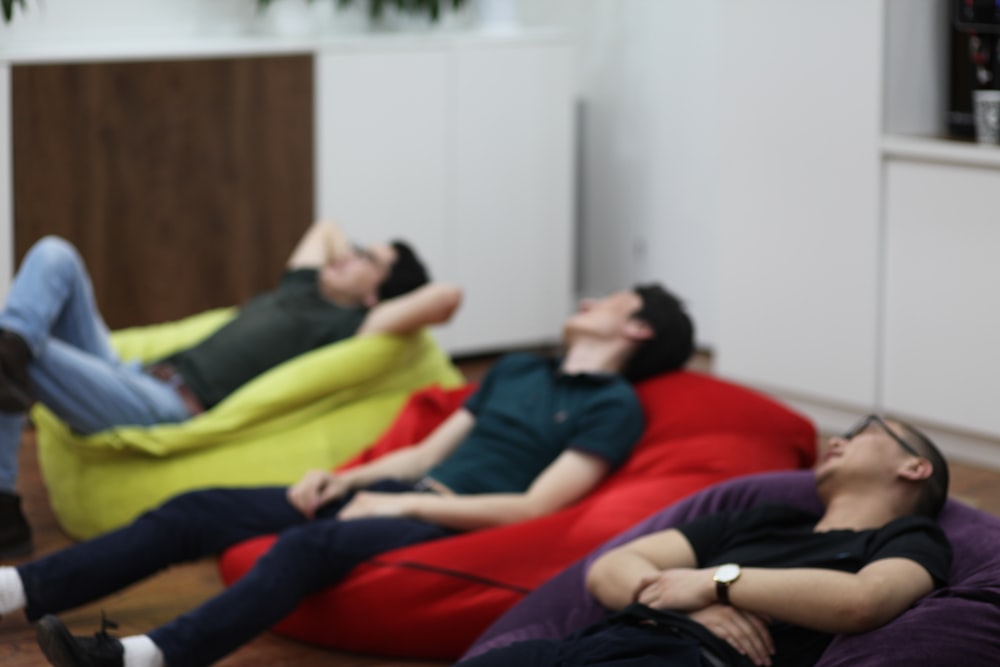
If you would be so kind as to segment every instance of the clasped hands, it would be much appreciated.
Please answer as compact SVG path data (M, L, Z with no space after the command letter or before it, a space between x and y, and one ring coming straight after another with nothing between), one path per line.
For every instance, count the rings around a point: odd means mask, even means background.
M287 498L290 504L310 519L314 517L317 510L324 505L342 497L353 489L346 475L322 470L314 470L307 473L301 480L290 487L287 492ZM336 516L341 519L353 519L375 517L405 516L409 510L414 494L404 493L386 493L358 491Z
M716 602L715 584L712 578L715 568L671 568L641 579L633 596L635 601L654 609L669 610L684 612L691 618L731 645L737 651L748 658L756 665L766 666L771 664L771 657L774 653L773 639L768 628L770 618Z

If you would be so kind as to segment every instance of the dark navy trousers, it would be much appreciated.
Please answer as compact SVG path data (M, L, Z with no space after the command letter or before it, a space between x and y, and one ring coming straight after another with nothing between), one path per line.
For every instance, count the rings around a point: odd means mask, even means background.
M688 637L661 632L653 628L614 621L603 621L559 640L534 639L522 641L489 651L461 662L455 667L509 667L514 664L520 667L700 667L705 665L701 648L697 641Z
M101 598L173 565L217 554L242 540L278 532L277 542L240 581L194 610L148 633L172 667L194 667L211 664L288 616L303 598L343 579L359 562L392 549L454 535L455 531L421 521L398 518L378 518L341 521L334 517L348 499L327 505L310 521L287 502L285 486L248 489L210 489L180 495L121 529L18 567L27 594L27 617L32 620ZM413 486L386 479L367 488L384 492L411 492Z

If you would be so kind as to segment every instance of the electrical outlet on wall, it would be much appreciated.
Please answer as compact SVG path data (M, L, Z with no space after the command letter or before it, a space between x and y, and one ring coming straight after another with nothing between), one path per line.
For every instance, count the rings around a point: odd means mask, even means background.
M633 258L637 260L643 260L647 257L648 245L645 238L634 238L632 244L632 250Z

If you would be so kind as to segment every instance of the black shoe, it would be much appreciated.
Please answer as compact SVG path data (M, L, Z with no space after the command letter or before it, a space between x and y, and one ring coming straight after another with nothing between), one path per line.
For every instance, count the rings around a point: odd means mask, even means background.
M0 558L16 558L29 555L33 549L31 529L21 509L21 500L18 495L8 492L0 491Z
M54 615L44 615L36 625L36 635L39 646L51 665L58 667L124 667L124 651L122 642L106 633L107 627L118 628L115 624L102 617L101 630L92 637L76 637L71 635L65 625Z
M23 338L17 334L7 330L0 330L0 411L15 413L23 412L30 408L34 401L28 380L28 364L31 359L31 352Z

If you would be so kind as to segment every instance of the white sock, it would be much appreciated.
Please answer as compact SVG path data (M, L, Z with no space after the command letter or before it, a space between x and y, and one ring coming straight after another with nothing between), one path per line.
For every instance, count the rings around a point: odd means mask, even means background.
M4 566L0 568L0 615L10 613L22 609L26 606L26 597L22 581L15 567Z
M164 657L161 651L147 635L128 636L121 640L124 651L124 667L165 667Z

